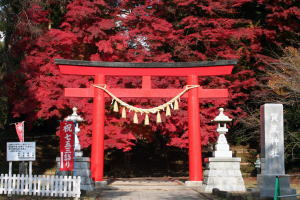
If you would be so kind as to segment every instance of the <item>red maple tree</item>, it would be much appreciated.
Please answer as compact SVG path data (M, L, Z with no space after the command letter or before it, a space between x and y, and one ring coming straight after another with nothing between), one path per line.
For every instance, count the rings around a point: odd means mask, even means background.
M12 99L15 106L13 110L14 116L25 114L30 121L39 118L48 119L54 117L62 119L70 107L77 106L87 123L81 127L80 138L83 147L89 146L91 142L92 100L87 98L66 98L63 94L63 87L89 87L93 81L92 77L82 76L63 76L54 63L54 58L101 61L148 62L186 62L206 60L235 59L239 60L239 64L235 67L232 75L225 77L205 77L198 80L204 88L229 88L231 98L218 100L210 99L201 101L201 121L202 141L204 146L214 140L216 135L215 128L210 122L217 114L217 108L224 105L231 118L242 117L246 115L243 107L248 98L251 91L255 89L257 85L256 72L264 70L259 58L265 57L265 45L282 43L283 32L297 32L293 25L298 22L292 19L296 15L299 19L299 8L295 7L292 1L288 3L278 0L281 4L277 4L272 1L236 0L207 0L203 1L191 0L125 0L121 1L87 0L77 0L62 2L52 0L42 4L30 3L29 8L19 15L25 15L30 22L24 20L18 24L16 34L19 38L14 44L16 49L15 54L25 52L21 64L20 72L24 75L22 85L19 89L21 97ZM168 145L187 148L187 122L186 101L181 102L181 109L169 118L163 118L164 123L160 124L151 123L150 127L132 124L130 115L127 120L121 119L118 114L113 113L108 98L106 115L105 140L106 148L117 148L126 151L131 149L136 139L145 138L151 141L153 131L159 131L170 138ZM186 83L185 77L153 77L153 88L182 88ZM107 84L111 87L141 87L141 77L107 77ZM167 99L124 99L129 103L144 107L152 107L163 103ZM64 8L58 17L54 14L59 12L50 6L58 3ZM292 25L284 24L284 19L291 19ZM37 33L32 37L33 25ZM258 16L249 16L255 12ZM274 28L274 22L279 25Z

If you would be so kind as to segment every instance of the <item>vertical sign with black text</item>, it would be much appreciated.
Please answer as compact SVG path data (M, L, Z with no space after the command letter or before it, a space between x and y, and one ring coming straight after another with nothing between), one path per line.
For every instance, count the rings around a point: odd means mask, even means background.
M262 153L261 157L264 158L264 167L262 173L265 175L269 175L276 174L280 175L285 174L284 153L284 129L283 108L283 104L264 104L261 108L261 131L262 129L261 138L261 153Z

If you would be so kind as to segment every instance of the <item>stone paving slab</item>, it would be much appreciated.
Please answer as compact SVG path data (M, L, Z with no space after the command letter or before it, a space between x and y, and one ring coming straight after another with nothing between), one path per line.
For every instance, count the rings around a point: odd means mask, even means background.
M117 190L119 191L111 190L106 190L102 192L100 200L196 200L207 199L202 197L197 192L190 190L175 190L177 191L171 190L140 190L136 191L128 190Z
M151 181L153 180L145 181L120 181L118 180L113 182L110 185L139 185L144 185L142 186L149 185L158 185L162 186L165 185L169 186L172 185L177 186L180 184L174 181Z
M106 187L99 192L96 199L99 200L211 200L216 199L211 197L211 195L205 194L200 192L193 188L188 187L175 181L116 181L111 183Z
M122 185L123 186L109 186L105 187L105 190L125 190L129 191L144 190L184 190L188 189L187 187L183 185L181 187L180 185L174 186L168 186L150 185L130 185L126 186Z

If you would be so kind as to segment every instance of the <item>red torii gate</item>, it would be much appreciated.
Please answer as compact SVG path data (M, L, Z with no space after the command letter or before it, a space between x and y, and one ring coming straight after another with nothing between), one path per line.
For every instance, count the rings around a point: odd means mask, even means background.
M105 75L116 76L142 76L142 88L135 89L117 88L113 88L109 89L112 93L118 97L129 97L172 98L182 91L182 89L151 89L151 76L187 76L187 85L199 85L198 80L198 76L205 76L226 75L231 74L233 66L237 63L233 60L193 62L157 63L139 63L117 62L103 62L55 59L55 64L59 65L60 70L63 74L84 75L94 75L94 84L105 84ZM228 97L228 89L205 89L199 87L190 90L183 97L188 97L188 118L189 140L189 177L190 181L203 181L202 168L201 143L199 105L199 98L213 98ZM70 97L94 97L93 110L92 139L91 162L91 168L92 178L96 181L103 181L104 167L104 129L105 97L109 96L102 90L94 87L88 88L65 88L65 96Z

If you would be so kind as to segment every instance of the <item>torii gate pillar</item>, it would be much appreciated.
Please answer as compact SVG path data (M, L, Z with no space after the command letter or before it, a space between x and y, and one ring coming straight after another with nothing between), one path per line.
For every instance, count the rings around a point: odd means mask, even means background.
M94 88L94 97L93 108L92 141L92 146L91 163L92 163L91 167L92 177L97 177L98 180L101 181L103 180L104 172L104 136L105 108L105 100L104 91L96 88ZM94 83L97 84L105 84L105 76L103 75L95 75L95 78Z
M198 90L194 90L192 89L188 94L188 127L189 149L189 171L190 181L202 181L202 166L201 145L200 124L200 120L199 103ZM187 81L188 85L198 85L198 76L193 75L189 75Z
M55 63L59 65L60 70L63 74L84 75L90 75L94 76L94 84L105 84L105 76L143 76L142 88L131 89L125 88L111 88L110 91L118 97L135 98L172 98L182 91L181 89L151 89L151 76L187 76L187 85L199 85L198 80L198 76L209 76L226 75L232 72L233 65L238 63L234 60L208 61L196 62L159 63L138 63L116 62L107 62L85 61L73 60L55 59ZM187 182L187 185L197 185L203 181L202 170L201 141L200 126L199 98L224 98L228 97L228 89L205 89L199 87L190 90L189 92L181 97L188 98L188 116L189 150L189 171L190 181ZM92 178L97 182L103 181L104 167L104 111L105 97L109 97L103 91L93 87L88 88L65 88L65 96L72 97L92 97L94 101L93 106L92 146L91 159L91 168Z

